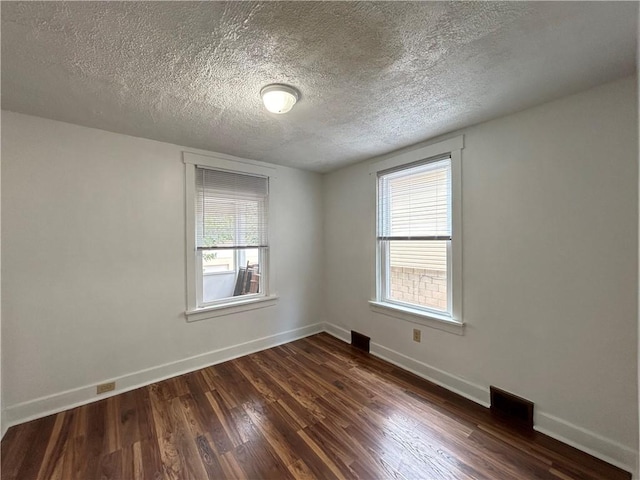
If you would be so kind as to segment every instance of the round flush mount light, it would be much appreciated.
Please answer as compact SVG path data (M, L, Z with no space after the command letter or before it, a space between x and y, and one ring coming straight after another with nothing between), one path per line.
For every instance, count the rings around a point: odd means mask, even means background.
M299 99L299 92L294 88L287 85L279 84L271 84L262 88L260 94L266 109L272 113L281 114L288 113Z

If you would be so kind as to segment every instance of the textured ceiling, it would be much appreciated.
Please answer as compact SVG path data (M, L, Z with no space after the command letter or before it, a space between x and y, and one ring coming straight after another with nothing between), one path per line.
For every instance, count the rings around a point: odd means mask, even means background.
M634 73L638 6L635 2L109 2L2 2L2 108L97 128L311 170L327 171L470 125ZM266 113L258 94L262 86L275 82L292 84L300 90L302 99L288 115Z

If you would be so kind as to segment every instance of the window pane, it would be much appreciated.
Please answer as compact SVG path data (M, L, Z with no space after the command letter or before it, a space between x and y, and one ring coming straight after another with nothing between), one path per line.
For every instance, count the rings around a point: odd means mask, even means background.
M447 241L389 241L389 269L388 274L389 284L388 299L396 301L443 311L448 311L447 294Z
M203 260L203 274L205 275L211 273L230 271L235 271L235 259L234 250L207 250L202 252Z
M259 249L255 248L257 249L246 249L244 250L245 258L245 266L248 262L249 265L259 265Z
M203 250L202 255L203 274L202 279L202 303L207 304L221 300L245 295L262 293L260 255L260 249Z
M378 236L383 237L450 236L451 231L450 206L451 201L450 158L429 163L383 175L380 177L378 206L379 212Z
M201 247L242 247L267 245L267 214L268 178L202 168L196 168L196 196L195 200L196 220L196 246Z

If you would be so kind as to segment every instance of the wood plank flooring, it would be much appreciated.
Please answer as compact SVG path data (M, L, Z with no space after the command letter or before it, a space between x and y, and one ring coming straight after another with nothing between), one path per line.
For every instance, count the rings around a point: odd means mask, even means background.
M2 480L60 479L64 480L123 479L312 479L501 479L629 479L631 475L541 434L516 430L493 419L485 408L353 348L324 333L204 369L8 429L1 445L1 476Z

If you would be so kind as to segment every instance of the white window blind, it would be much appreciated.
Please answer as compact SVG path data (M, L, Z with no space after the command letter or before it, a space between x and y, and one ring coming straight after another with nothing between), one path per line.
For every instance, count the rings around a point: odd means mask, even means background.
M433 241L451 240L451 158L447 157L395 171L379 172L378 205L378 240L401 241L414 240Z
M196 220L196 245L199 250L262 248L268 246L267 221L268 180L267 177L196 167L196 196L195 200Z

